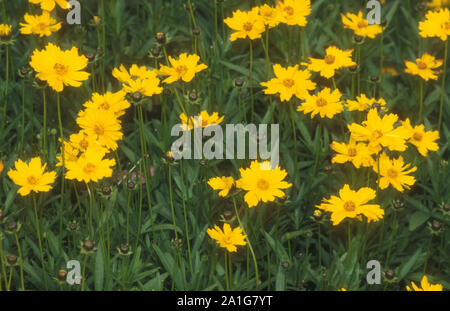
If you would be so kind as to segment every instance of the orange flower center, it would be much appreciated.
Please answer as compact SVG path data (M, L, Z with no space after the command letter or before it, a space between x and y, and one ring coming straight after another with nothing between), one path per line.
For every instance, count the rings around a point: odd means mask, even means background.
M94 132L98 135L102 135L104 134L104 130L103 126L99 125L95 125L94 128Z
M420 60L417 64L419 69L423 70L427 68L427 64L421 61Z
M64 65L57 63L54 65L54 69L58 75L65 75L68 71L68 67Z
M391 168L387 171L387 173L388 177L393 179L397 178L398 174L399 173L395 170Z
M33 185L37 185L39 180L35 177L33 176L29 176L27 179L27 181L29 184L35 186Z
M359 21L358 25L357 23L358 28L363 28L367 27L368 23L366 22L368 21L363 20Z
M257 183L257 187L261 190L266 191L269 187L269 183L264 179L259 179Z
M176 67L176 69L177 73L181 76L185 75L187 73L188 69L187 67L183 65L180 65Z
M106 102L102 102L99 106L100 108L106 110L110 109L110 105L105 101Z
M92 174L90 173L94 172L95 168L95 165L91 163L88 163L84 166L83 171L87 174Z
M346 201L343 206L346 211L351 212L355 211L356 207L355 203L352 201Z
M348 156L353 157L355 157L357 154L357 150L354 148L349 148L348 151Z
M371 140L376 140L382 137L383 135L383 134L380 130L376 130L372 133L371 138Z
M232 244L232 239L230 235L225 236L223 238L223 242L226 244Z
M323 98L318 98L316 102L316 104L318 107L322 107L327 105L327 101Z
M290 16L294 14L294 10L291 6L287 6L284 8L284 12L286 12L286 14L290 15Z
M329 64L333 64L335 61L335 56L331 55L326 55L325 58L325 63L331 65Z
M423 137L423 135L421 133L417 132L416 131L413 135L413 139L417 141L421 141Z
M243 28L246 32L250 32L253 28L253 24L249 22L247 22L243 24Z
M48 25L44 23L40 22L42 23L37 24L36 27L37 29L43 31L47 29Z
M295 82L293 79L284 79L283 81L283 85L288 88L290 88L294 86Z

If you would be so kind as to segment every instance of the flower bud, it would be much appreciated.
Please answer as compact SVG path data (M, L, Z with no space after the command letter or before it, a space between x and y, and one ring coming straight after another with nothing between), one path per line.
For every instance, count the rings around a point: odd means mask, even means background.
M92 252L90 251L94 250L95 245L93 241L89 240L84 240L82 246L83 250L86 252Z
M68 272L66 270L62 269L60 269L57 274L58 278L59 281L64 282L66 281Z
M17 256L13 254L6 254L5 256L7 263L7 265L12 266L16 265L17 263Z
M167 39L166 38L166 34L163 32L158 32L155 37L156 41L160 44L163 45L165 44Z
M200 29L196 28L194 29L193 29L192 33L194 34L192 35L199 36L201 32Z

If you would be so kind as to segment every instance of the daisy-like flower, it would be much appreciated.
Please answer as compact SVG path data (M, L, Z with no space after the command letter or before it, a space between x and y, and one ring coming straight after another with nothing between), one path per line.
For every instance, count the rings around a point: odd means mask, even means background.
M309 57L309 63L303 63L301 64L307 66L310 71L319 72L321 76L326 78L330 78L334 76L336 70L343 68L350 67L356 65L356 63L352 61L352 54L353 50L341 50L335 46L329 46L326 50L326 54L324 59L318 59Z
M361 220L361 215L363 215L367 218L368 222L377 221L383 217L385 211L377 204L365 204L376 197L376 193L373 189L366 187L361 188L357 191L351 190L347 183L339 192L339 197L333 195L328 199L324 199L322 204L315 206L319 209L332 213L330 218L334 226L339 224L343 219L348 218L357 219Z
M30 65L37 73L37 78L46 82L57 92L63 91L63 87L66 85L77 87L81 86L82 82L83 81L87 80L90 74L82 70L87 67L88 59L82 55L78 55L78 50L75 46L70 50L63 51L58 47L50 42L43 51L35 50L31 58Z
M369 25L368 21L364 18L361 9L356 16L354 13L348 13L345 15L341 13L341 17L344 28L353 30L354 34L364 37L375 38L378 33L379 35L382 31L382 27L379 25Z
M426 157L428 155L428 151L436 151L439 149L438 145L435 140L439 139L439 131L426 131L423 124L416 126L412 127L408 118L402 124L407 130L410 134L410 139L407 141L412 144L416 147L418 151L421 155Z
M0 24L0 38L6 38L10 37L12 28L12 26L8 24Z
M386 147L391 150L400 151L406 150L406 140L410 139L410 134L403 126L396 127L394 126L398 119L398 116L394 114L385 114L382 119L378 114L377 109L371 109L367 115L367 120L362 122L362 125L355 123L348 125L348 129L350 130L352 138L358 141L369 141L369 147L376 152L380 151L382 147Z
M427 2L427 6L433 8L441 8L441 7L450 5L450 0L432 0Z
M79 149L73 146L74 145L67 141L64 141L64 151L65 157L64 159L65 165L69 162L74 162L78 160L78 157L80 153ZM62 155L63 151L61 146L60 152L60 155L56 156L56 158L58 161L56 165L57 167L61 167L62 165ZM58 140L61 142L61 139Z
M218 194L220 195L219 196L223 197L227 196L230 190L233 186L234 184L234 180L232 177L228 177L222 176L223 177L218 177L210 178L207 183L215 190L221 190Z
M319 114L321 118L327 117L328 118L333 118L335 114L340 114L343 110L343 105L341 99L342 95L340 91L336 88L332 93L330 88L325 88L316 95L307 95L304 103L297 107L297 111L302 111L306 114L311 112L311 118L314 118L315 114Z
M329 147L338 153L332 158L332 163L342 163L351 162L356 168L360 168L362 166L367 167L371 167L373 164L372 152L366 144L362 143L357 143L351 139L349 144L343 143L333 142Z
M265 31L265 25L263 17L259 13L259 7L253 7L251 11L245 12L238 10L233 12L233 16L228 18L224 19L224 23L233 30L236 31L230 35L230 41L234 41L241 38L244 39L248 37L250 40L261 38L261 34Z
M284 68L278 64L274 64L273 69L276 77L267 82L263 82L260 84L268 89L264 89L264 93L272 95L279 92L281 101L289 101L293 95L300 99L305 99L310 90L314 90L317 84L310 80L311 74L308 70L299 70L299 65L291 66Z
M419 32L420 36L425 37L439 37L442 41L446 41L450 33L450 10L447 8L442 8L437 11L433 11L431 10L426 13L425 17L425 21L419 23Z
M287 172L279 167L272 169L271 165L269 161L265 161L261 163L255 160L251 163L250 168L246 169L240 168L241 178L235 182L237 187L247 191L244 198L250 208L257 205L261 201L263 202L274 201L276 197L282 197L286 194L280 189L287 189L293 185L283 180L286 176Z
M430 79L437 80L439 72L432 70L441 66L442 66L443 62L442 60L438 60L434 57L428 53L424 53L421 58L416 58L416 63L409 61L405 60L406 67L404 71L410 74L419 76L426 81Z
M197 116L192 117L188 125L188 119L186 115L187 114L181 113L179 116L181 121L183 125L183 130L190 130L194 128L200 127L205 128L208 126L212 125L216 125L220 124L223 120L224 116L219 117L219 113L215 112L210 115L208 113L205 109Z
M290 25L297 25L302 27L306 26L307 22L306 18L311 12L311 0L284 0L282 1L277 1L276 8L279 12L281 22Z
M29 0L29 2L34 4L38 4L40 5L42 10L51 12L55 7L56 4L63 9L69 9L70 7L67 0Z
M107 92L103 95L101 95L98 93L93 93L91 101L87 101L83 106L87 109L95 109L107 111L110 111L114 113L116 117L120 117L124 114L126 109L130 107L131 105L125 98L126 93L124 91L120 91L115 93ZM79 116L86 112L82 110L79 114Z
M97 136L89 135L84 131L80 131L79 133L73 134L70 136L69 141L71 145L82 153L84 153L89 149L95 150L98 151L106 152L105 148L99 143L96 137Z
M443 291L443 286L440 284L432 284L428 282L427 276L424 275L421 281L421 288L417 286L414 282L411 282L412 290L410 286L406 286L407 291Z
M200 58L197 54L189 55L187 53L183 53L179 55L178 61L170 56L168 57L171 67L163 65L162 64L158 74L165 76L169 76L162 82L170 84L175 82L181 79L185 82L189 82L195 77L196 73L197 73L209 67L204 64L198 64Z
M115 68L113 70L112 75L117 79L123 84L123 91L126 93L136 93L138 92L145 96L150 97L154 95L161 94L163 89L160 85L160 81L157 76L158 72L155 70L149 70L144 66L138 66L134 64L131 67L129 73L123 65L120 65L119 69Z
M398 74L397 70L394 68L389 66L386 66L382 67L382 74L388 74L388 73L392 75L393 76L397 76Z
M91 181L96 182L104 178L111 177L113 172L112 168L116 163L114 159L104 159L105 153L96 151L97 150L88 149L87 152L80 156L76 162L68 162L66 165L67 171L66 178L71 180L75 179L79 181L83 181L87 183Z
M21 33L26 35L31 34L35 34L41 37L46 36L50 36L53 32L57 32L61 27L61 23L57 23L56 20L51 17L49 11L43 11L42 15L35 15L25 14L24 18L26 23L20 23L21 28L20 29Z
M3 172L4 168L3 162L0 160L0 174Z
M87 112L81 117L78 117L76 121L78 125L82 128L87 135L93 137L97 140L100 145L112 150L116 150L118 146L117 143L118 140L122 139L124 133L120 132L121 126L120 121L116 117L113 112L107 112L100 110L90 109L85 111Z
M280 22L279 10L266 4L265 4L259 7L259 13L263 19L265 25L269 28L273 28L277 26Z
M220 247L226 248L228 252L236 252L237 250L236 244L242 246L246 245L245 237L247 236L242 233L242 229L239 227L232 229L228 223L224 223L223 228L223 232L216 224L213 229L208 228L207 231L208 235L218 243Z
M381 189L386 189L390 184L396 189L402 193L405 189L409 189L415 182L415 178L407 174L417 171L416 167L409 168L410 166L409 164L405 165L403 158L400 156L396 159L391 159L384 153L380 155L379 162L375 161L373 166L373 170L378 173L378 165L380 170L380 176L381 176L379 185Z
M346 102L346 106L349 111L364 111L371 108L384 109L386 105L386 101L382 98L377 99L371 98L369 99L365 94L361 94L361 95L356 97L356 101L351 100L347 100Z
M24 196L28 195L32 191L36 193L43 192L47 192L52 189L51 185L55 180L56 176L56 172L53 171L45 173L46 164L42 165L41 159L39 157L35 157L27 164L20 159L15 162L15 169L9 169L8 175L11 179L16 185L20 186L18 193Z

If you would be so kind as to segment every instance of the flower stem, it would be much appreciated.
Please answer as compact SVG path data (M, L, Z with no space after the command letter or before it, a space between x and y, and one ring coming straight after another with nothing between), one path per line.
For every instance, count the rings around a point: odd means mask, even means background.
M2 123L2 128L4 124L5 126L6 121L7 101L8 92L9 76L9 45L7 45L6 48L6 60L5 69L6 67L5 76L5 81L4 100L3 112Z
M252 42L250 39L249 43L250 49L250 59L249 78L250 97L251 105L251 120L253 123L254 113L254 106L253 87L253 83L252 78L253 80L253 51Z
M60 205L59 210L59 232L60 230L59 239L60 248L62 251L63 247L62 245L63 217L64 197L65 179L65 153L64 136L62 123L61 112L61 106L60 95L61 94L57 93L57 110L59 127L61 142L61 151L62 149L61 157L62 161L61 184ZM44 132L44 137L46 134ZM44 92L45 95L45 89Z
M21 249L20 242L18 238L17 231L14 232L15 238L15 240L18 248L19 258L20 273L21 285L23 291L25 290L23 272L23 257Z
M36 225L36 228L38 237L38 241L40 252L41 258L42 272L44 280L45 288L48 291L47 280L44 257L42 245L41 234L39 220L37 210L36 197L37 196L33 195L33 202Z
M169 183L169 192L171 209L173 224L174 235L176 240L178 239L177 229L175 215L174 207L173 202L173 197L172 182L171 165L168 165Z
M3 250L3 237L4 236L0 235L0 259L2 272L3 278L4 276L5 288L7 285L6 270L4 261ZM0 290L2 290L2 286L1 277L0 280Z
M229 252L225 251L224 258L225 277L226 286L226 290L228 291L230 290L228 274L228 253Z
M420 79L420 87L419 85L420 92L419 99L420 103L419 112L419 122L422 122L423 118L423 90L424 86L423 79Z
M192 258L191 253L190 242L188 226L187 214L186 210L185 195L184 173L183 164L183 160L181 160L180 163L180 173L181 177L182 193L182 200L184 216L185 225L186 239L188 251L188 257L190 269L191 277L193 274Z
M444 70L442 78L441 94L440 101L439 119L438 126L438 130L439 132L442 124L443 109L444 105L445 86L446 76L447 64L448 44L448 40L449 42L448 38L445 44L444 61Z

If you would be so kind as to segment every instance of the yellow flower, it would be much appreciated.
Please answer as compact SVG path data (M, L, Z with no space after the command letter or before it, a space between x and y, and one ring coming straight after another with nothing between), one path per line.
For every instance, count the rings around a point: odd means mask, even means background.
M280 18L278 10L266 4L265 4L259 7L259 13L263 19L264 23L268 28L272 28L277 26L280 22Z
M155 70L149 70L144 66L138 67L137 65L133 64L130 69L130 73L123 65L120 65L119 69L115 68L113 70L112 75L121 82L123 83L123 90L127 93L136 93L138 92L145 96L151 97L151 96L162 93L163 89L160 85L160 81L157 76L158 72Z
M343 107L341 99L342 95L340 91L336 88L332 93L330 88L325 88L316 95L307 95L305 101L302 105L297 107L297 111L302 111L306 114L311 112L311 118L314 118L315 114L320 114L321 118L327 117L328 118L333 118L335 114L341 113L343 111Z
M175 82L181 79L185 82L190 82L195 76L195 74L209 67L204 64L198 64L200 58L197 54L189 55L187 53L183 53L179 55L179 59L177 60L169 56L169 61L172 67L161 65L160 69L159 74L165 76L169 76L162 82L170 84Z
M400 157L392 160L384 153L380 155L379 162L375 161L373 165L373 170L378 173L378 165L380 169L380 176L381 176L379 185L381 189L386 189L390 184L396 189L401 192L405 189L409 189L411 185L415 184L415 179L413 176L409 176L408 174L417 170L416 166L409 169L410 165L409 164L405 165L402 156L398 156Z
M230 190L234 184L234 180L232 177L228 177L222 176L224 177L217 177L211 178L208 180L208 184L215 190L221 190L218 195L223 197L227 196Z
M63 164L67 165L68 162L72 162L77 161L80 151L79 149L73 146L70 142L66 141L64 141L64 151L65 157L64 159L65 163ZM59 162L55 165L60 168L62 165L62 145L61 148L60 155L56 156L56 158ZM61 139L58 140L61 142Z
M421 281L421 287L423 288L419 288L413 281L412 283L411 281L412 289L408 286L406 286L407 291L443 291L443 286L440 284L430 284L428 281L427 277L424 275Z
M23 196L27 195L32 191L37 192L47 192L52 189L51 184L55 181L56 173L52 171L50 172L44 173L47 164L42 165L40 157L35 157L27 164L20 159L15 162L15 169L9 169L8 175L15 184L21 187L17 192Z
M35 50L32 55L30 64L37 73L37 77L41 80L45 81L57 92L63 91L64 85L70 85L76 87L81 86L81 81L87 80L90 74L82 70L87 66L88 60L84 55L78 55L78 49L73 46L71 50L63 51L58 47L50 43L41 51Z
M132 105L125 99L125 91L120 91L115 93L107 92L103 95L101 95L98 93L93 93L91 101L87 101L83 106L87 109L97 109L101 111L110 111L114 113L116 117L120 117L124 114L126 109ZM79 116L82 116L86 111L80 111Z
M29 0L30 3L36 4L40 4L42 10L49 11L49 12L53 10L54 9L56 4L57 4L63 9L69 9L70 7L67 0Z
M110 166L114 166L116 163L114 159L104 159L105 153L96 151L96 150L89 149L75 162L68 162L66 165L67 170L66 177L68 179L75 179L79 181L83 181L87 183L91 181L96 182L102 178L111 177L113 172Z
M424 53L421 58L416 58L416 63L409 61L405 60L406 67L404 71L412 75L417 75L426 81L430 79L437 80L439 72L434 71L432 70L441 66L442 66L443 62L442 60L438 60L434 57L427 53Z
M432 0L428 2L427 3L428 7L437 8L441 8L441 7L450 5L450 0Z
M265 31L265 26L263 17L259 13L259 7L253 7L251 11L245 12L238 10L233 12L233 16L228 18L224 19L224 23L233 30L236 31L230 35L230 41L234 41L241 38L243 39L248 38L252 40L254 39L261 38L261 34Z
M318 59L309 57L309 63L303 63L301 64L307 66L310 71L319 72L321 76L326 78L330 78L334 76L336 70L343 68L350 67L356 65L356 63L352 61L352 54L353 50L341 50L335 46L329 46L326 50L326 54L324 59Z
M386 104L386 102L383 98L377 99L371 98L369 99L365 94L361 94L361 95L356 97L356 101L351 100L347 100L346 102L346 106L349 111L364 111L370 108L377 108L381 109L385 108Z
M330 145L331 149L332 149L338 153L332 159L332 163L342 163L351 162L356 168L360 168L362 166L367 167L371 167L373 163L373 159L372 156L373 152L369 149L367 145L363 143L357 143L353 140L350 140L350 144L334 142Z
M20 23L21 29L20 27L20 32L26 35L31 34L35 34L41 37L46 36L50 36L53 32L57 32L61 27L61 23L56 23L56 20L51 17L49 11L43 11L42 15L35 15L25 14L24 18L26 23Z
M404 127L400 126L395 128L394 125L398 120L398 116L394 114L385 114L382 119L378 114L377 109L371 109L367 115L367 120L362 122L362 125L355 123L348 125L352 137L357 141L369 141L369 147L377 153L382 147L386 147L391 150L400 151L406 150L406 140L410 138L408 131Z
M334 226L337 225L345 218L355 218L361 220L361 215L363 215L367 218L368 222L376 221L382 218L384 214L384 210L380 208L380 205L376 204L365 204L376 197L376 193L373 189L366 187L361 188L357 191L352 191L347 183L339 192L339 197L333 195L328 199L324 199L322 204L315 206L320 209L332 213L330 218Z
M439 131L425 131L424 125L418 125L413 128L410 123L410 119L406 119L402 124L407 130L411 138L407 141L415 146L416 146L419 153L424 156L428 156L428 151L436 151L439 149L438 145L435 140L439 139Z
M345 28L352 29L355 35L358 35L364 37L375 38L377 34L382 33L382 27L379 25L369 25L368 21L364 18L361 9L356 16L354 13L348 13L345 15L341 13L341 18Z
M97 140L95 136L89 135L84 131L80 131L79 133L73 134L70 136L69 141L72 146L81 152L84 153L89 149L105 152L107 151L104 149Z
M285 23L289 25L297 25L302 27L306 26L307 22L306 18L311 12L311 4L310 0L285 0L283 1L277 1L276 8L279 12L281 22Z
M305 99L308 94L309 96L309 90L315 89L316 85L314 82L310 81L311 73L307 70L299 70L299 65L291 66L284 68L278 64L274 64L273 69L276 77L267 82L263 82L260 84L268 89L264 89L264 93L272 95L273 94L279 93L281 101L289 101L293 95L300 99Z
M0 174L3 172L4 166L2 161L0 159Z
M276 197L282 197L286 195L281 189L286 189L293 185L283 180L287 174L286 170L281 170L280 167L272 168L269 161L265 161L261 163L255 160L251 163L250 168L246 169L240 168L241 178L235 182L237 187L247 191L244 198L250 208L257 205L261 201L265 202L274 201Z
M397 76L398 74L397 70L395 68L388 66L384 66L382 69L382 74L386 74L389 73L393 75L393 76Z
M12 26L7 24L0 24L0 38L3 37L8 37L12 34L11 33Z
M228 252L236 252L237 250L236 244L242 246L246 245L246 240L245 242L246 235L242 234L242 229L239 227L232 229L228 223L224 223L223 228L223 232L216 224L213 229L208 228L207 231L208 235L213 239L216 240L220 247L226 248Z
M121 127L120 121L116 117L113 112L108 112L100 110L90 109L81 117L78 117L76 121L78 125L82 128L87 135L94 137L98 141L101 146L104 146L109 149L116 150L118 146L117 141L121 139L123 135L121 131L120 133Z
M216 111L210 115L208 113L206 110L203 110L199 115L195 117L191 117L191 119L188 126L188 120L187 116L183 113L179 114L180 119L183 124L183 129L186 130L190 130L194 128L195 127L199 127L206 128L207 126L220 124L223 120L225 116L221 116L219 119L219 115Z
M425 37L439 37L442 41L446 41L448 36L450 36L450 10L447 8L442 8L437 11L433 11L431 10L426 13L425 17L425 21L419 23L420 36Z

